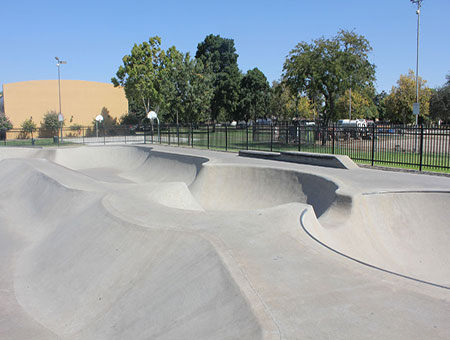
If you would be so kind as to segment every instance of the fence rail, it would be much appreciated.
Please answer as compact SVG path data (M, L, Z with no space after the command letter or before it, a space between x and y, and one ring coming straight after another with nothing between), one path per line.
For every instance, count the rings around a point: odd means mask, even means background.
M80 144L141 144L152 143L228 151L249 150L276 151L299 151L347 155L356 162L374 165L395 166L424 170L450 172L450 129L446 127L416 126L400 126L375 124L365 127L331 125L327 126L307 126L298 124L280 123L265 125L246 125L230 126L230 124L193 124L149 126L118 126L94 128L67 128L53 133L39 129L31 134L20 130L0 131L0 146L38 146Z

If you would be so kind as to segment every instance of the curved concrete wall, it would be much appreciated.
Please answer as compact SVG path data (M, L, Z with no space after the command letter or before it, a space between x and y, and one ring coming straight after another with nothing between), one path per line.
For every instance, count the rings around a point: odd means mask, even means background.
M101 111L104 106L109 110L111 116L118 118L128 111L128 104L123 88L114 88L113 84L78 80L61 80L61 106L65 121L65 125L69 126L73 124L91 125L93 120ZM3 85L5 114L9 117L15 128L19 128L23 121L32 117L34 122L39 126L45 114L50 111L59 112L58 85L58 80L38 80L13 83Z

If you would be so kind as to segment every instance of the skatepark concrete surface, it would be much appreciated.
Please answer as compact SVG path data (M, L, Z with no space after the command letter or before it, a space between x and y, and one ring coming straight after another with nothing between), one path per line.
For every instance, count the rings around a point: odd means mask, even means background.
M228 153L170 147L144 145L37 149L33 148L1 148L0 156L0 339L450 339L450 178L434 176L388 172L360 168L338 169L242 157Z

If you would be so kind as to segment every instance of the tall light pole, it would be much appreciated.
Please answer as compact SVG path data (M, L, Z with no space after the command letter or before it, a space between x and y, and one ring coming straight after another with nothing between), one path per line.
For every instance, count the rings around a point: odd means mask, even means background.
M413 4L417 4L417 12L416 10L417 18L417 44L416 65L416 102L413 108L413 113L415 114L416 118L416 127L418 124L418 115L420 114L419 93L419 78L418 80L419 72L419 43L420 21L420 11L421 5L423 0L410 0Z
M61 60L57 57L54 58L57 60L58 76L58 84L59 102L59 112L58 119L61 125L61 143L63 140L63 132L62 128L63 124L63 118L61 110L61 100L60 81L60 65L63 64L67 64L67 62Z

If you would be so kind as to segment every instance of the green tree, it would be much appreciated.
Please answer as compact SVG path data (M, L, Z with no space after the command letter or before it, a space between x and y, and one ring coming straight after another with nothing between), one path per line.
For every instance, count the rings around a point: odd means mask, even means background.
M380 121L383 121L387 119L386 113L386 109L385 100L388 95L383 89L381 92L375 95L373 101L375 106L377 110L377 115Z
M12 124L8 117L4 116L6 115L1 114L0 117L0 130L6 131L4 130L11 130L13 128Z
M280 120L304 119L309 120L315 119L315 109L312 101L305 95L302 96L293 94L289 86L284 82L279 83L277 82L273 82L272 89L272 94L270 104L270 112Z
M235 114L239 98L239 87L241 76L237 63L238 56L234 46L234 40L220 37L220 35L211 35L206 36L204 41L198 44L195 57L201 61L208 72L213 75L213 82L214 92L211 101L211 116L212 120L230 120Z
M122 125L135 125L143 122L142 121L135 113L130 112L122 115L119 120L121 126Z
M205 71L202 61L198 59L192 59L189 53L185 54L179 51L174 47L167 49L165 63L166 67L162 84L162 91L165 103L163 115L164 120L175 123L177 122L181 123L205 121L210 119L210 104L213 93L212 82L212 75Z
M386 117L392 122L406 124L415 122L415 117L413 114L413 104L416 100L416 88L415 75L413 71L409 70L408 74L402 74L397 82L397 86L393 86L390 93L385 99L386 111ZM419 88L420 116L427 121L429 117L429 110L430 100L432 93L431 89L426 86L426 81L419 77Z
M21 124L22 131L20 135L21 138L28 138L28 135L31 134L32 139L33 137L33 131L34 133L37 129L37 128L36 124L32 121L32 118L30 118L26 120Z
M354 119L362 119L366 118L369 119L373 119L378 118L377 109L372 98L364 93L362 94L356 91L351 91L351 118ZM344 96L340 96L336 104L336 110L338 118L345 119L349 117L350 105L349 99L350 95L350 91L348 89Z
M283 79L290 87L293 93L298 93L307 95L316 107L320 109L324 125L336 118L336 104L339 98L345 95L345 91L351 88L357 92L367 87L372 87L375 79L375 66L368 61L368 54L372 49L367 39L363 36L350 31L341 30L333 39L320 38L315 40L311 43L301 42L290 52L283 66Z
M124 116L130 115L130 119L136 120L135 121L135 123L130 123L132 124L136 124L144 122L146 118L147 114L146 110L142 103L142 101L140 102L135 102L137 101L133 98L129 98L128 101L128 113L125 113Z
M430 101L430 118L435 121L439 121L440 120L450 124L450 73L447 77L447 83L443 86L437 89L432 95Z
M54 111L49 111L44 115L43 120L40 125L39 136L42 137L51 137L56 135L57 137L60 127L60 123L58 118L58 114Z
M239 114L236 114L233 118L237 120L246 120L253 119L255 122L257 118L261 118L267 116L269 112L268 111L270 99L270 87L266 77L257 67L248 71L241 80L240 89L240 97Z
M138 103L142 103L146 113L152 109L157 111L164 104L161 92L161 79L165 65L164 66L165 53L160 46L161 42L160 37L156 36L139 45L135 44L132 49L130 55L125 55L122 60L124 66L120 66L116 74L111 80L115 87L122 86L124 88L127 99L134 104Z

